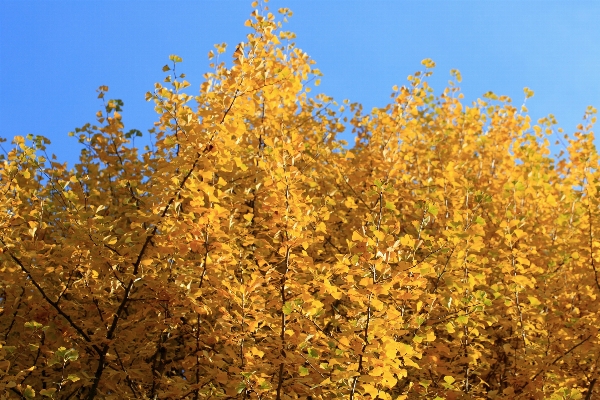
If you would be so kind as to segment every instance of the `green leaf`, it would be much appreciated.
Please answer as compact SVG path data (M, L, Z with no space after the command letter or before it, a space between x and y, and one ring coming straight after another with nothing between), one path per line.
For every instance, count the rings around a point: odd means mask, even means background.
M124 135L126 138L130 138L134 136L139 137L143 136L142 135L142 132L136 129L131 129L131 130L125 133Z
M240 382L236 387L236 392L239 394L243 392L246 388L246 386L245 382Z
M265 380L266 381L261 382L261 385L260 383L259 388L263 390L267 390L271 388L271 386L269 382Z
M515 185L515 189L518 191L523 191L527 188L526 187L522 182L518 181Z
M319 354L317 350L313 348L310 348L308 351L308 355L312 358L318 358L319 356Z
M299 365L299 372L300 376L305 376L309 374L309 369L301 365L300 367Z
M118 112L121 112L124 105L123 101L119 99L113 99L109 100L105 108L107 113L112 112L110 111L114 110Z
M23 391L22 393L23 397L27 399L31 399L35 398L35 391L31 386L27 386Z
M44 389L40 390L39 394L45 397L50 397L52 398L57 390L56 388L52 388L50 389Z
M283 307L282 309L284 314L287 315L291 314L293 311L293 307L291 303L290 302L286 302Z
M58 347L60 348L56 351L55 356L57 358L57 362L60 362L65 363L69 361L72 361L77 360L79 355L77 350L73 349L74 348L68 349L64 347Z
M32 329L38 329L42 328L43 325L42 324L35 321L29 321L31 322L26 322L24 325L25 328Z
M428 207L428 212L435 216L437 216L439 209L435 205L431 204Z

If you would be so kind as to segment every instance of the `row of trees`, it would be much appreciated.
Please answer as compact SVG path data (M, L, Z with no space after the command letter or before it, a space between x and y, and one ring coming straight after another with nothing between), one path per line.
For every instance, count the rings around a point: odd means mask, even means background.
M550 117L533 126L524 108L516 109L507 98L491 94L467 107L455 85L436 97L426 81L434 65L429 59L404 87L394 89L391 104L365 113L359 104L337 104L325 95L308 96L308 83L320 75L309 56L296 47L273 15L263 8L246 23L254 31L236 50L231 67L214 61L197 97L184 94L189 82L175 72L180 58L172 55L165 82L148 95L159 115L150 147L143 151L128 144L137 131L124 132L119 101L105 100L106 86L98 89L105 108L97 113L97 125L86 125L76 131L84 148L73 170L45 155L47 140L42 137L15 137L0 167L0 398L109 399L288 399L301 398L324 399L478 399L592 399L598 374L600 312L599 169L592 127L595 110L587 109L585 121L568 143L566 157L551 159L548 145L554 122ZM357 137L353 149L335 137L348 128Z

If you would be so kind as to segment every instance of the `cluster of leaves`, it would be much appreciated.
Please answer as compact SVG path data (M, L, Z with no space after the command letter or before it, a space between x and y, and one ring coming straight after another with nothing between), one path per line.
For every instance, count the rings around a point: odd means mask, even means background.
M264 8L246 23L254 31L235 51L232 67L214 61L197 97L182 92L190 84L174 71L181 58L172 55L167 78L148 95L160 117L152 133L153 145L141 153L128 143L139 131L122 132L121 103L111 99L97 115L99 123L76 130L84 149L74 169L44 157L47 140L41 137L16 137L0 168L0 398L206 399L211 398L270 399L414 399L429 398L592 399L598 377L600 266L600 170L591 127L595 118L591 107L560 162L548 156L554 121L549 117L532 127L523 107L518 111L508 99L490 94L467 108L454 84L436 97L426 82L434 62L425 59L425 70L410 77L406 86L394 89L390 105L364 113L359 104L337 104L324 95L309 97L309 82L320 75L307 55L296 48L273 15ZM349 125L357 139L351 150L335 137ZM100 99L108 89L99 88Z

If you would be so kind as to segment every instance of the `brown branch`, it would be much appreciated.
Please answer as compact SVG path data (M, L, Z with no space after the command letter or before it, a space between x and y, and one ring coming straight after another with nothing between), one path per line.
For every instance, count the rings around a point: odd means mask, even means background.
M300 352L301 353L298 353L312 369L316 372L324 379L325 377L317 368L313 366L311 362Z
M131 278L125 290L122 301L114 315L113 320L106 335L106 339L110 341L113 340L118 323L130 299L130 295L134 284L137 280L135 277L138 273L141 262L151 241L158 231L158 225L155 225L151 233L146 238L138 255L136 260L133 264L133 278ZM94 376L93 384L87 397L90 400L95 398L99 383L105 367L104 361L109 348L109 344L105 344L101 350L100 357L98 363L98 367ZM166 214L191 175L195 168L202 154L198 153L191 168L185 176L180 184L176 194L171 197L160 216L161 220ZM210 147L207 146L203 153L205 153Z
M591 400L592 398L593 390L594 386L597 381L597 378L595 378L590 381L586 395L585 400Z
M521 393L528 385L536 380L539 375L545 371L549 367L557 362L580 346L591 338L592 338L593 335L589 335L589 336L578 343L569 349L568 351L554 359L550 364L548 364L543 368L536 373L533 378L532 378L522 387L517 391L517 393Z
M238 89L236 87L236 91L234 92L234 96L231 103L227 109L226 109L222 118L220 122L220 124L224 124L222 123L224 122L226 117L231 110L234 104L240 93L238 93ZM240 83L241 85L241 82Z
M25 288L21 287L22 291L20 295L19 296L19 300L15 310L13 314L13 317L11 322L5 334L4 340L7 341L11 331L16 321L16 317L20 308L22 303L22 299L25 292Z
M589 234L590 256L590 261L595 277L594 282L599 291L600 291L600 284L599 280L598 271L595 264L594 256L593 243L592 216L589 202L589 198L588 201L588 205L587 210L588 208L589 230Z
M126 375L126 381L133 395L136 399L139 398L137 395L134 385L134 384L130 377L128 372L125 367L121 358L116 348L115 349L115 353L117 357L117 359L120 365L122 370Z
M369 295L369 298L367 310L367 318L365 327L364 332L364 341L359 358L358 368L357 371L360 375L355 376L353 380L350 396L350 400L354 399L356 388L357 383L363 368L363 361L364 357L363 356L367 346L369 345L368 338L368 333L369 325L371 317L371 295Z
M282 302L281 319L281 329L280 333L281 345L281 354L282 360L279 367L278 383L276 395L276 400L281 400L281 391L283 386L283 382L284 362L286 355L284 348L285 348L285 338L286 324L285 313L283 310L286 301L285 290L285 286L287 275L288 270L289 272L290 252L290 247L288 246L286 250L285 261L285 270L283 274L282 273L280 292Z
M195 357L196 355L195 376L196 384L199 385L200 383L200 355L199 357L200 351L200 314L196 313L197 320L196 321L196 329L195 336L196 346ZM194 396L194 400L199 400L199 387L193 390Z
M101 350L99 346L92 344L92 339L81 327L74 322L72 318L59 307L58 303L50 299L50 298L31 273L25 266L23 262L10 251L4 240L0 238L0 242L5 247L5 251L20 268L24 272L25 272L30 281L42 296L44 300L54 308L69 324L86 342L90 343L93 349L99 354L101 354Z

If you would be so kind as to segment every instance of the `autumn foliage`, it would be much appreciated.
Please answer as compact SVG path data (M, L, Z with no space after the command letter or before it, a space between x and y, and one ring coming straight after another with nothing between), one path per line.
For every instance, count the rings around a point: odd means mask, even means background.
M109 399L591 399L599 397L600 312L600 170L592 131L595 109L588 108L584 122L565 144L566 155L553 159L548 146L555 131L552 116L532 125L524 107L515 108L509 99L491 94L466 107L454 82L437 97L425 81L435 64L425 59L424 70L409 77L407 85L393 90L391 104L365 113L359 104L338 104L326 96L307 93L321 73L264 6L253 12L247 41L237 46L230 66L214 59L198 96L190 96L176 55L164 69L168 77L147 96L160 115L146 150L134 148L129 141L140 132L123 130L120 101L105 99L106 86L98 90L105 108L97 113L97 125L86 125L75 132L83 146L78 164L70 168L46 155L46 138L16 136L0 167L0 398ZM350 129L357 140L351 149L336 137Z

